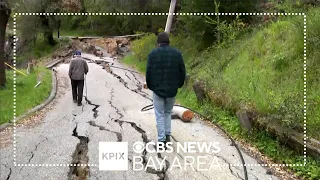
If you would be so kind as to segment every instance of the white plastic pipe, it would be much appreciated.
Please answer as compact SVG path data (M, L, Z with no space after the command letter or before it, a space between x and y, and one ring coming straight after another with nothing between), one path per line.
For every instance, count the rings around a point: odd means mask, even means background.
M174 115L178 115L181 120L185 122L187 122L191 121L194 116L194 114L188 109L182 107L176 106L174 106L172 110L172 114Z

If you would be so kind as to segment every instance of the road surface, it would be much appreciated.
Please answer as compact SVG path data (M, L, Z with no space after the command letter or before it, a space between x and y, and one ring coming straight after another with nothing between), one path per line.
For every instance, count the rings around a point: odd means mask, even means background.
M56 67L60 85L64 82L65 88L64 93L59 95L48 111L37 125L32 127L24 126L16 127L16 166L14 166L14 147L12 143L1 148L1 180L44 180L82 179L88 174L86 179L95 180L113 179L118 180L126 179L131 180L169 179L174 180L192 179L202 180L221 179L225 180L244 179L244 174L239 155L235 148L219 129L208 126L200 120L195 119L190 123L185 123L178 119L172 119L172 137L173 147L177 147L177 142L212 142L219 143L219 153L189 153L179 152L154 154L150 153L138 153L133 151L132 147L134 142L155 142L157 138L155 118L153 110L146 112L140 112L141 108L150 104L151 91L139 88L144 81L141 75L120 69L113 69L113 74L109 73L100 66L94 63L89 63L89 72L86 78L87 90L87 97L83 101L83 107L78 107L72 101L70 83L67 76L69 64L62 64ZM128 171L99 171L99 142L128 142ZM247 167L248 179L277 179L277 177L270 175L264 167L253 165L258 164L256 160L242 151L246 164L252 165ZM149 168L141 170L133 170L134 162L133 156L147 159L158 158L164 163L162 169ZM124 67L119 63L114 60L114 66ZM197 156L206 156L198 162ZM178 160L182 166L173 166ZM79 163L84 166L72 166ZM86 97L86 89L83 93ZM215 166L210 166L213 162Z

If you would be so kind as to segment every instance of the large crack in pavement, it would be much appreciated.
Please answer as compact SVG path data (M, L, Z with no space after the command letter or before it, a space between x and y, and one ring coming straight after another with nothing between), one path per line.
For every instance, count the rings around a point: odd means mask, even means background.
M101 130L104 130L108 132L114 133L117 137L117 142L121 142L122 140L122 134L118 132L113 131L108 129L103 126L99 125L97 125L95 121L88 121L88 122L91 126L98 127L100 131Z
M121 119L117 119L113 121L116 122L120 124L121 122L121 124L126 123L131 125L131 127L133 127L136 131L140 133L143 141L145 143L151 142L150 141L147 136L145 131L134 122L119 120Z
M9 173L6 179L7 180L9 180L11 176L12 172L12 170L13 169L9 168Z
M138 83L140 86L141 83L134 74L133 72L130 72L135 79Z
M128 76L127 72L125 72L125 76L130 80L132 79Z
M88 99L85 95L84 97L86 102L90 105L95 106L92 110L94 112L93 117L96 118L98 117L98 112L100 112L96 109L100 107L100 105L94 104L89 100Z
M151 101L152 101L152 98L149 97L147 93L142 92L140 86L139 88L139 85L137 89L132 89L128 87L128 83L120 76L114 73L111 74L118 79L119 79L119 83L120 82L129 90L136 93L145 98Z
M10 167L8 168L6 164L2 164L6 167L5 168L9 169L9 174L7 176L6 180L10 180L12 172L12 168Z
M77 123L75 128L74 128L72 136L76 137L78 138L80 142L78 143L74 152L72 156L72 160L69 173L68 174L68 179L71 180L86 180L89 173L89 167L87 164L89 160L88 155L87 157L88 149L89 138L84 136L79 136L77 132Z
M129 90L136 93L145 98L151 101L153 101L152 98L149 97L148 94L142 91L140 90L142 90L141 83L135 75L130 70L126 70L129 71L137 82L136 87L137 85L137 89L132 89L128 87L128 82L127 82L120 76L112 71L109 73L112 74L115 78L119 79L119 83L120 82ZM130 81L131 79L128 75L125 69L124 70L125 75ZM97 64L101 66L101 64L95 63ZM107 83L105 85L107 88Z
M122 119L124 116L117 107L113 105L112 101L114 97L114 88L112 88L110 93L111 97L109 101L108 101L110 105L114 110L115 108L116 113L120 116L119 119ZM122 129L122 124L120 126Z

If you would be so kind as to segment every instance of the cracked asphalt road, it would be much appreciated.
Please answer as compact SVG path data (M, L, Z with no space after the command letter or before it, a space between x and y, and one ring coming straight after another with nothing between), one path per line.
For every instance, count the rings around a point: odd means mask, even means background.
M221 150L218 154L202 154L209 158L201 160L210 165L212 159L216 158L220 167L214 167L209 171L203 171L197 170L197 163L183 171L178 168L169 168L177 156L183 168L186 155L196 157L201 154L186 154L180 152L152 154L145 152L138 154L132 150L133 143L137 141L145 142L156 141L157 137L156 124L153 110L146 112L140 112L141 108L150 104L151 91L141 90L140 86L144 81L142 76L131 72L113 68L114 74L110 74L95 63L89 63L89 72L87 76L87 96L84 88L84 99L82 107L77 107L72 101L70 86L66 89L66 93L57 99L53 109L46 113L41 123L34 127L16 127L16 167L13 162L13 154L14 146L10 144L1 149L1 180L15 180L30 179L35 180L50 179L54 180L73 179L88 179L97 180L110 179L119 180L126 179L130 180L171 179L175 180L190 179L204 180L211 179L244 179L243 167L233 165L240 165L241 161L235 147L231 145L230 141L217 129L208 126L200 120L195 119L190 123L185 123L177 119L172 119L172 141L175 147L177 142L218 142ZM98 162L99 142L129 142L129 171L99 171ZM149 168L145 171L133 171L133 155L140 156L146 161L151 157L157 157L161 160L165 158L165 166L161 171ZM267 170L260 166L247 166L249 179L277 179L277 177L266 174ZM67 78L69 64L61 64L56 68L59 74ZM247 164L258 164L257 160L242 152ZM89 166L70 166L70 164L89 164ZM114 66L123 67L120 63L114 60ZM202 166L202 170L210 168ZM189 158L186 162L191 163Z

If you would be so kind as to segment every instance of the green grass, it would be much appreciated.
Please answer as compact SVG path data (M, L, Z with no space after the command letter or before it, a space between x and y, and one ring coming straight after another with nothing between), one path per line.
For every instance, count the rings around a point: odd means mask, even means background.
M34 72L27 76L22 75L16 72L16 116L21 115L34 107L40 104L50 95L51 89L51 84L52 80L51 71L43 68L36 68ZM0 106L0 124L3 124L13 119L13 71L6 71L7 78L7 82L6 89L0 90L0 97L1 101ZM39 73L43 73L42 82L37 88L33 88L37 83L37 77ZM21 71L26 74L26 70L19 70Z
M206 82L209 90L226 97L219 106L213 102L208 102L201 106L197 102L195 95L191 89L178 92L177 99L180 103L209 116L235 138L243 140L251 144L276 163L287 164L303 164L303 155L297 153L282 145L265 131L259 131L255 130L251 136L242 130L237 119L230 109L236 109L241 105L245 104L259 112L271 116L276 115L272 123L282 127L285 131L290 132L296 126L303 128L303 16L292 16L283 18L247 33L231 44L224 46L215 46L203 52L196 52L197 41L186 37L176 36L171 36L171 44L181 50L187 67L187 73L195 79L200 79ZM320 25L320 9L310 9L307 18L308 35L307 39L308 65L307 79L308 89L308 99L307 122L308 136L320 139L320 98L319 93L320 85L319 80L320 74L318 57L320 57L319 49ZM137 68L140 71L145 72L147 54L154 48L155 36L149 35L133 42L132 49L134 54L124 58L123 62ZM308 157L306 166L295 166L287 168L305 179L320 179L320 162ZM192 66L197 63L197 66Z
M138 61L137 58L133 55L132 54L125 56L122 60L122 62L134 68L140 72L143 73L147 72L146 71L146 61Z
M272 123L279 125L286 131L290 131L293 126L303 127L303 27L302 29L303 17L295 17L284 18L272 23L265 28L256 30L248 36L241 38L236 42L226 47L220 48L214 48L206 53L211 56L199 58L201 64L196 68L188 72L195 74L200 73L198 77L208 83L208 87L214 91L223 92L233 101L232 105L249 104L255 109L260 112L274 115L278 115L279 118L274 118ZM308 127L308 135L314 138L320 139L320 115L319 117L320 105L319 96L315 95L320 87L319 80L319 71L317 70L320 64L318 60L319 54L315 47L320 47L319 44L310 42L308 48L308 63L313 64L308 67L308 77L307 81L308 87L308 111L307 118L309 123L313 124ZM320 23L316 23L319 16L309 17L308 32L313 33L317 32L320 27ZM312 14L320 14L319 9ZM308 37L310 41L314 37Z
M85 31L81 30L68 30L62 29L64 30L60 30L60 36L83 36L87 33Z

